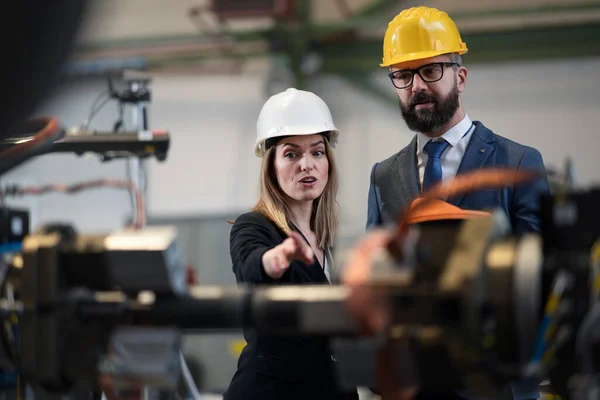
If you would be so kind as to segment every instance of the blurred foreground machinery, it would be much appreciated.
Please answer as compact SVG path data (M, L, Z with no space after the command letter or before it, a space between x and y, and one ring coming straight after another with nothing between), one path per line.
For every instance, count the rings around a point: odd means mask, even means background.
M436 221L400 227L385 251L378 254L372 267L354 275L351 259L343 285L256 287L187 286L184 261L180 258L175 231L169 227L129 228L106 235L78 235L70 226L50 226L25 236L21 246L4 246L1 261L2 366L18 368L21 380L43 394L69 395L75 388L95 386L98 374L112 376L116 389L128 389L133 381L168 392L176 389L180 374L181 334L237 330L248 326L263 334L295 336L327 335L338 360L340 382L344 384L377 387L385 399L393 399L401 386L417 386L426 391L466 390L475 395L502 399L508 384L518 382L536 385L548 378L555 392L567 399L597 399L599 383L600 265L599 219L595 208L600 202L600 189L577 193L561 193L542 199L543 233L513 238L502 214L464 220ZM378 326L364 322L380 311L387 322Z

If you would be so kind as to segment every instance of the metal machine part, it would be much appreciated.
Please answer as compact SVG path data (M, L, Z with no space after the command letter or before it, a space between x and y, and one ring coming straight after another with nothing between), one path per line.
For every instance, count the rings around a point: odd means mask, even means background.
M36 118L30 119L23 124L12 126L8 132L1 132L0 149L3 153L2 171L7 171L32 157L51 153L64 152L78 154L95 153L100 155L102 161L109 161L118 158L130 158L130 163L133 170L131 174L135 175L132 181L143 193L146 186L144 164L145 159L153 157L160 161L166 160L170 142L170 134L164 130L150 130L148 126L148 106L151 99L151 93L148 84L151 80L145 74L135 71L125 71L123 79L130 87L120 91L115 89L109 77L107 96L103 92L97 99L84 126L61 129L55 119ZM96 131L89 126L94 116L111 98L118 101L120 113L112 131ZM123 130L124 110L126 105L132 105L132 119L134 128Z
M128 103L132 105L132 122L135 128L143 132L149 132L148 113L148 107L151 100L151 91L149 87L150 77L145 73L138 71L124 71L124 81L129 84L129 89L120 93L111 89L112 97L117 98L122 109L124 104ZM145 196L147 191L147 172L148 167L144 159L137 157L132 157L127 160L127 173L130 179L138 190ZM137 207L134 197L132 201L134 209ZM140 211L145 215L147 212L146 208Z
M99 373L111 376L114 388L117 390L130 388L133 379L145 386L151 386L156 389L169 390L174 390L177 386L180 376L180 350L182 345L181 332L174 328L156 328L118 327L112 334L106 354L101 356L98 365Z
M63 137L56 141L41 154L58 153L72 153L80 155L87 153L96 153L101 155L105 161L124 156L134 156L142 158L153 156L159 161L165 161L170 142L170 135L165 131L158 131L144 130L123 132L119 133L109 132L86 131L75 128L66 131ZM31 139L34 137L12 136L0 142L0 150L6 150Z
M105 237L102 241L111 282L125 292L130 293L138 293L149 288L158 295L182 295L187 292L186 275L185 265L179 249L176 233L173 227L148 227L142 230L127 229L115 232ZM86 243L74 243L75 247L90 245ZM143 271L136 267L138 263L144 265Z
M388 302L390 313L389 333L396 343L398 361L408 365L407 358L413 358L417 375L412 378L413 384L423 386L427 391L444 392L455 390L467 390L474 396L495 396L513 381L523 379L522 366L528 363L533 350L539 318L542 272L541 241L534 235L518 239L498 236L494 222L502 219L492 217L472 220L431 223L421 226L415 247L418 254L416 268L399 280L396 266L381 267L377 276L375 285ZM377 376L355 375L352 385L372 385ZM437 247L441 234L448 242ZM352 345L345 345L346 350L353 351Z
M67 229L42 230L25 238L22 251L13 261L2 287L4 298L14 298L13 303L7 302L4 308L5 316L18 315L18 328L21 334L17 341L10 333L10 329L3 331L3 354L14 366L18 366L24 379L36 389L51 392L61 392L73 389L82 384L93 385L96 380L98 356L106 353L105 345L114 327L122 323L127 325L127 314L149 302L143 296L138 300L136 296L146 288L151 288L154 296L176 297L186 292L185 265L177 256L176 237L172 229L150 228L146 230L125 231L103 236L78 236ZM141 261L143 270L131 268Z
M77 235L72 229L46 229L25 238L22 252L16 252L3 270L1 311L5 322L12 328L10 316L18 316L19 338L15 337L11 328L2 330L2 359L21 368L23 378L38 390L63 394L78 386L94 384L100 360L110 357L110 344L132 343L131 331L123 337L124 327L137 330L141 338L149 335L151 345L163 333L170 344L157 364L148 370L127 362L112 363L123 371L136 371L150 384L152 373L166 372L161 387L168 387L178 372L172 367L179 330L197 333L249 329L268 335L322 335L330 337L340 380L346 385L381 386L392 380L396 384L419 387L428 392L467 390L471 395L501 399L507 387L514 383L537 385L548 376L561 396L592 399L597 386L598 365L584 361L599 345L595 327L598 322L598 288L592 284L600 256L571 240L568 248L545 248L544 234L515 237L503 234L502 219L494 215L488 218L422 224L413 234L411 265L398 265L394 258L380 255L375 273L360 286L282 286L256 287L184 286L185 267L178 256L175 232L165 227L94 236ZM383 330L368 336L350 311L350 302L361 288L368 289L386 311L388 322ZM573 205L589 204L596 191L574 200ZM446 239L446 246L436 246L441 236ZM561 229L547 228L555 236Z
M72 237L65 237L64 232L42 230L25 238L22 251L24 280L31 286L22 295L32 296L32 300L44 301L58 295L61 290L83 288L87 290L106 291L117 288L127 294L136 294L145 290L151 290L158 295L181 295L187 292L185 266L180 254L175 230L171 227L148 227L143 229L124 229L105 235L76 235ZM47 266L51 259L58 265L54 267ZM144 265L142 270L136 267L137 262ZM47 275L47 280L41 280L42 274Z

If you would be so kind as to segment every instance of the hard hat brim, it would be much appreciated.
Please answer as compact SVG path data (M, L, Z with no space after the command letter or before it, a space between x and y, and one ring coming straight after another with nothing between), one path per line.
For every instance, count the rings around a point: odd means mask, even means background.
M330 133L330 138L329 142L332 148L335 148L338 141L339 134L339 130L334 127L333 129L325 131L317 132L313 130L297 131L296 129L293 133L282 131L279 135L270 136L269 139L280 137L291 136L298 136L313 135L328 132ZM254 152L257 157L262 158L266 150L265 147L266 139L264 139L254 145Z
M411 53L405 54L401 56L395 57L388 61L380 64L381 67L389 67L398 64L406 62L419 60L431 58L445 54L456 53L460 55L466 54L469 48L465 47L464 48L439 51L431 51L415 53Z

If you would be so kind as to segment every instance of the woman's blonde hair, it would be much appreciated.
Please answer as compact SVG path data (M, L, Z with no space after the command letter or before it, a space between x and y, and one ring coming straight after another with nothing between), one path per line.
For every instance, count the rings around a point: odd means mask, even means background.
M332 148L326 135L324 142L329 165L328 180L323 192L313 203L313 213L311 217L311 229L315 232L319 248L326 249L333 246L338 226L338 210L337 195L339 180L335 159ZM286 195L279 185L275 169L275 162L276 146L271 146L264 154L261 167L259 199L252 210L263 215L275 223L285 234L291 232L292 214L286 202Z

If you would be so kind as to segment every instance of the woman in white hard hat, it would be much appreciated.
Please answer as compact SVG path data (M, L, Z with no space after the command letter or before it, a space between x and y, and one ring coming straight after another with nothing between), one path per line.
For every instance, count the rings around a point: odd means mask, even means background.
M330 250L334 242L338 224L336 196L338 187L337 171L332 149L337 142L338 132L326 103L314 93L295 89L289 89L271 97L264 105L258 118L255 154L262 158L260 181L260 196L252 211L239 216L234 223L230 236L230 253L237 282L251 285L262 284L327 284L335 280L335 276ZM261 336L249 331L243 331L247 343L240 356L237 370L224 396L224 400L358 399L357 393L344 394L339 390L335 377L335 358L331 353L327 340L322 338Z

